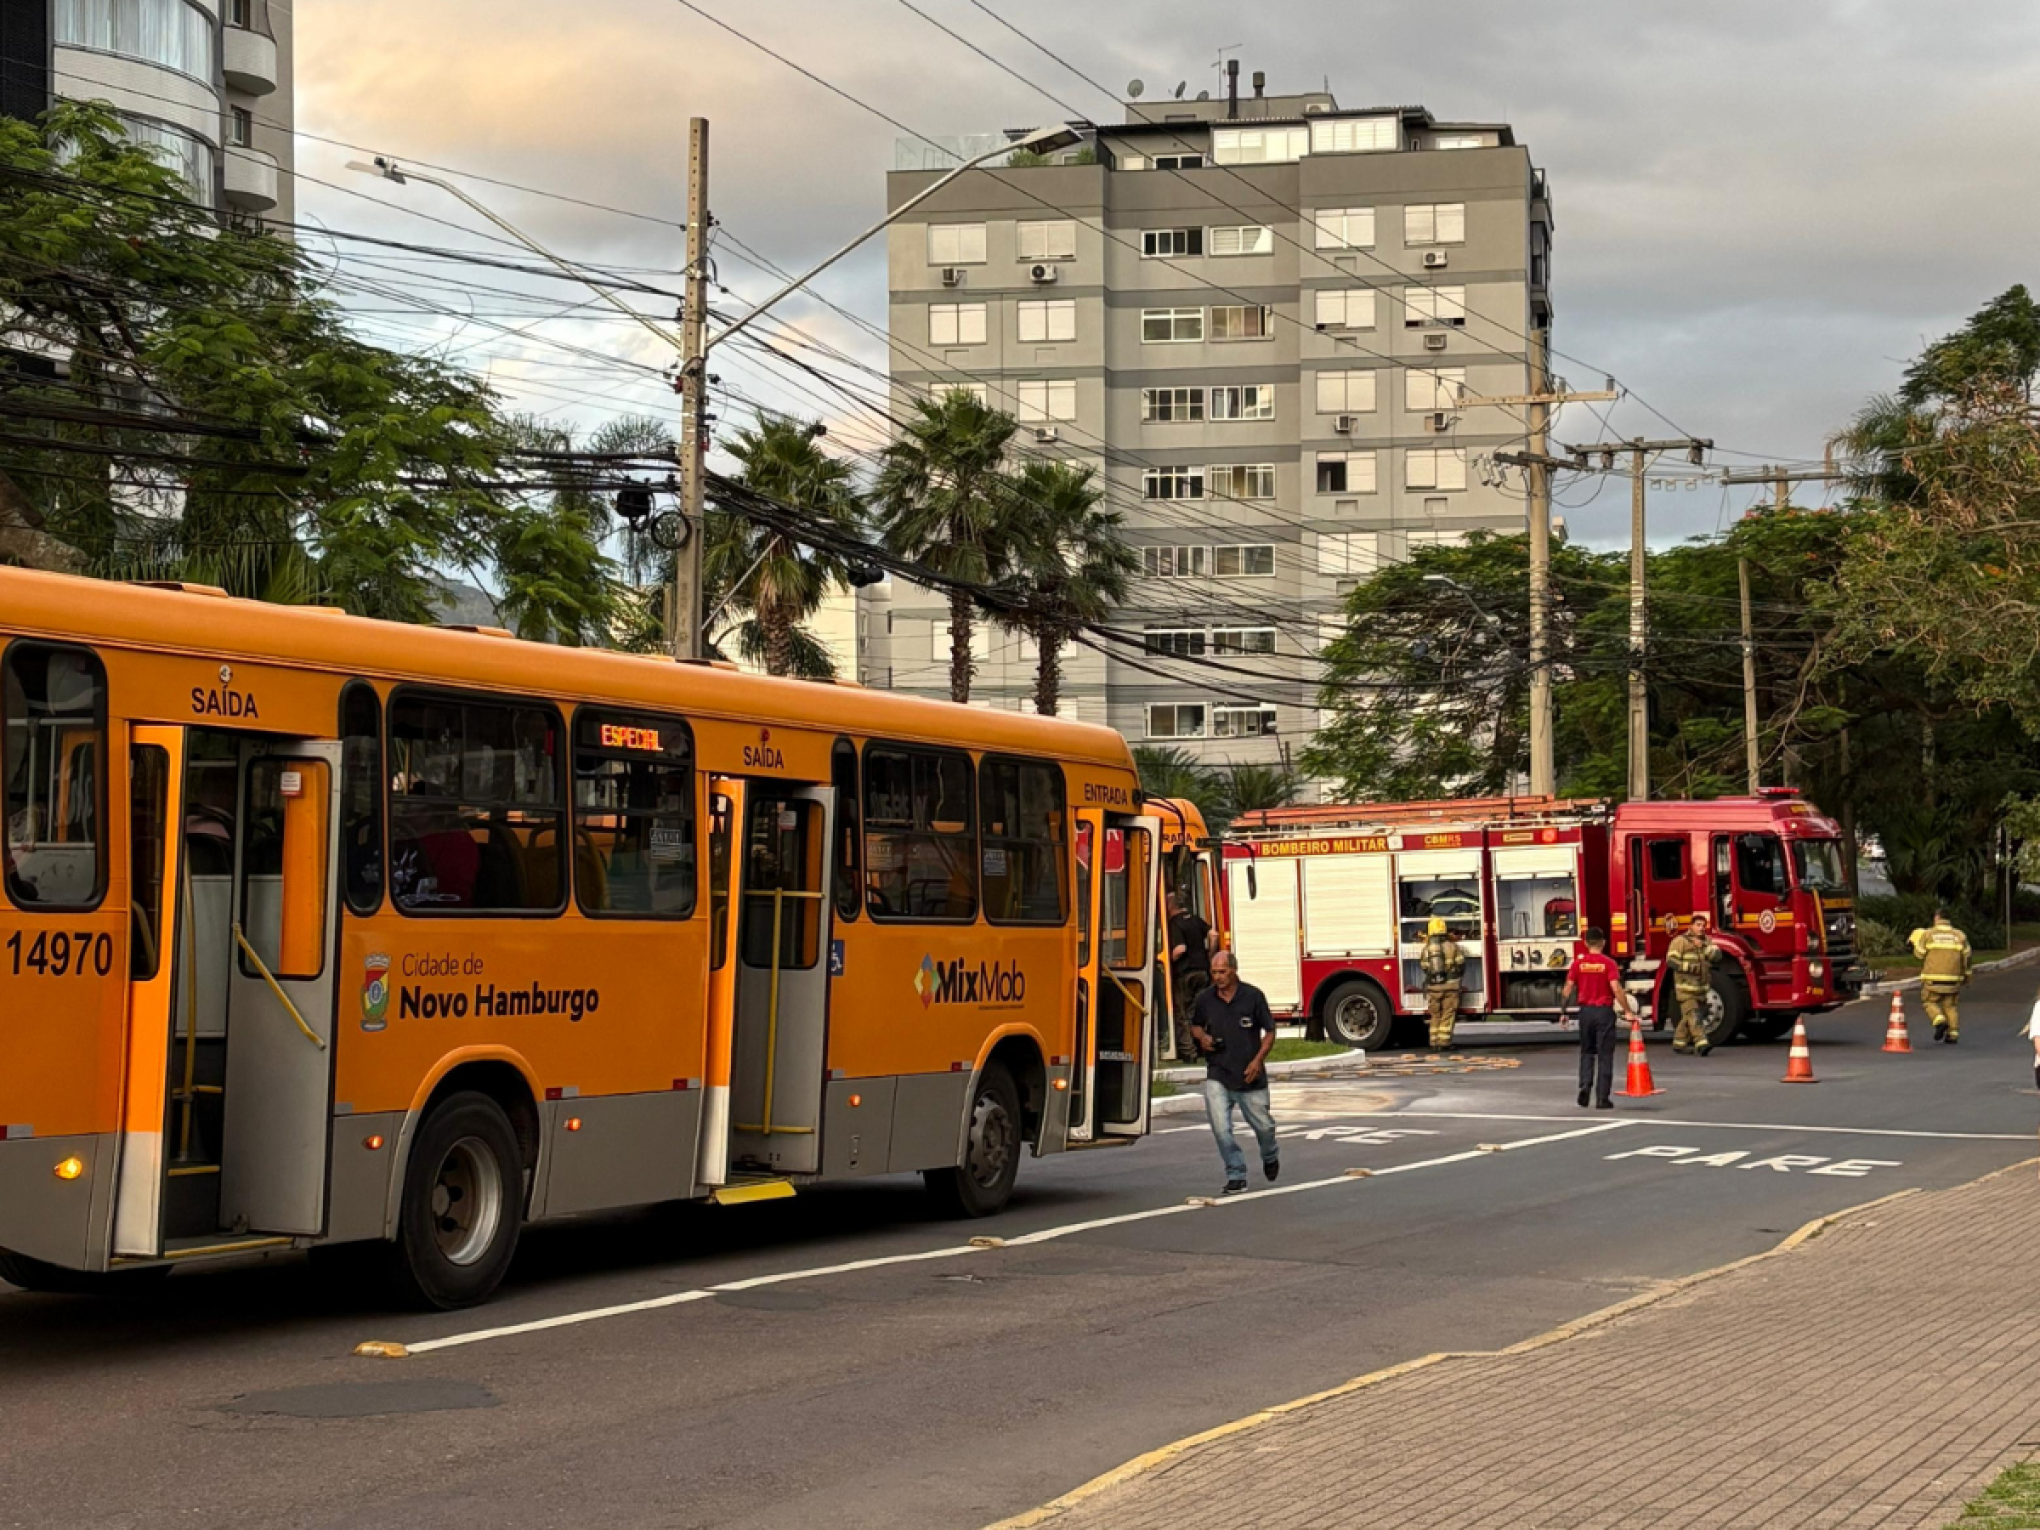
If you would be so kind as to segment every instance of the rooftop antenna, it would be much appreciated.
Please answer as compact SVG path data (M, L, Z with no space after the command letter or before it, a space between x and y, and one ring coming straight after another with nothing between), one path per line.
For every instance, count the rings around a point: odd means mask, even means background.
M1145 86L1141 79L1135 78L1128 83L1127 90L1130 99L1137 99L1144 94Z
M1181 100L1187 88L1187 81L1181 81L1175 88L1173 95L1175 99Z

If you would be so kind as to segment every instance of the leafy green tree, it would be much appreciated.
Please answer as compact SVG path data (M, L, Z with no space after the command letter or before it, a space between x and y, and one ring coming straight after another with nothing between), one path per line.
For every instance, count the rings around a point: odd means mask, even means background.
M1210 773L1186 750L1171 746L1136 745L1132 751L1143 792L1149 796L1194 801L1202 811L1207 803L1216 801L1215 784Z
M964 391L953 390L936 399L919 399L898 440L886 449L874 496L880 530L889 549L963 585L987 586L1003 578L1013 549L1009 534L1016 506L1004 469L1004 457L1016 428L1013 417L992 409ZM968 703L975 672L970 646L976 621L975 598L966 587L950 590L950 689L952 701Z
M1004 530L1009 606L1003 623L1030 636L1037 646L1035 705L1040 716L1058 715L1062 651L1088 625L1100 621L1125 601L1140 558L1122 537L1123 516L1097 508L1103 497L1090 468L1062 462L1032 461L1013 479L1011 516Z
M749 619L739 626L739 642L748 657L756 655L773 675L830 675L834 669L826 651L801 625L818 609L832 585L848 574L840 556L801 544L775 528L753 523L737 514L721 510L712 517L704 552L704 577L727 610ZM730 449L741 465L741 480L748 488L795 509L813 521L845 531L858 530L864 509L849 466L820 449L819 430L788 418L773 417L738 432Z

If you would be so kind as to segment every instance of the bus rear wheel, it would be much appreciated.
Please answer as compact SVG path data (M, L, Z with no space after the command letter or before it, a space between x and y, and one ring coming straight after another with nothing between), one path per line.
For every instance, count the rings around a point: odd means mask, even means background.
M1016 1179L1023 1145L1021 1105L1017 1088L1003 1064L989 1065L980 1076L972 1101L962 1160L956 1167L923 1171L924 1183L940 1214L957 1218L975 1218L993 1215L1006 1207Z
M521 1232L523 1213L522 1157L513 1125L499 1104L484 1093L456 1093L436 1107L420 1129L408 1160L394 1256L395 1283L405 1297L441 1310L476 1304L491 1296L507 1272Z
M1355 978L1341 983L1326 997L1323 1009L1327 1037L1355 1050L1377 1051L1389 1047L1397 1019L1382 990L1370 980Z

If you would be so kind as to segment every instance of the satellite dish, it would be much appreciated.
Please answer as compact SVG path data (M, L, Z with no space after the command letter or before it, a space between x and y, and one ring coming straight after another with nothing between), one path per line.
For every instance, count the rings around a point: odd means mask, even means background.
M1137 99L1144 94L1145 86L1141 79L1136 78L1129 82L1127 89L1129 98Z
M1209 90L1200 90L1196 98L1199 101L1206 101L1210 99L1210 94Z
M1183 97L1184 93L1187 88L1187 81L1181 81L1175 89L1174 94L1174 98L1179 100Z

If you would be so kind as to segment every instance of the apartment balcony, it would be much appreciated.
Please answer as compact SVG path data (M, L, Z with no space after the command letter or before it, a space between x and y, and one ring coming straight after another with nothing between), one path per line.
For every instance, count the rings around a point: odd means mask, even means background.
M224 153L224 192L227 203L238 211L265 212L277 206L279 168L276 158L265 151L245 146L229 146Z
M229 88L259 97L274 92L278 83L278 53L275 41L262 33L246 28L229 25L223 29L224 43L222 61L224 78Z

